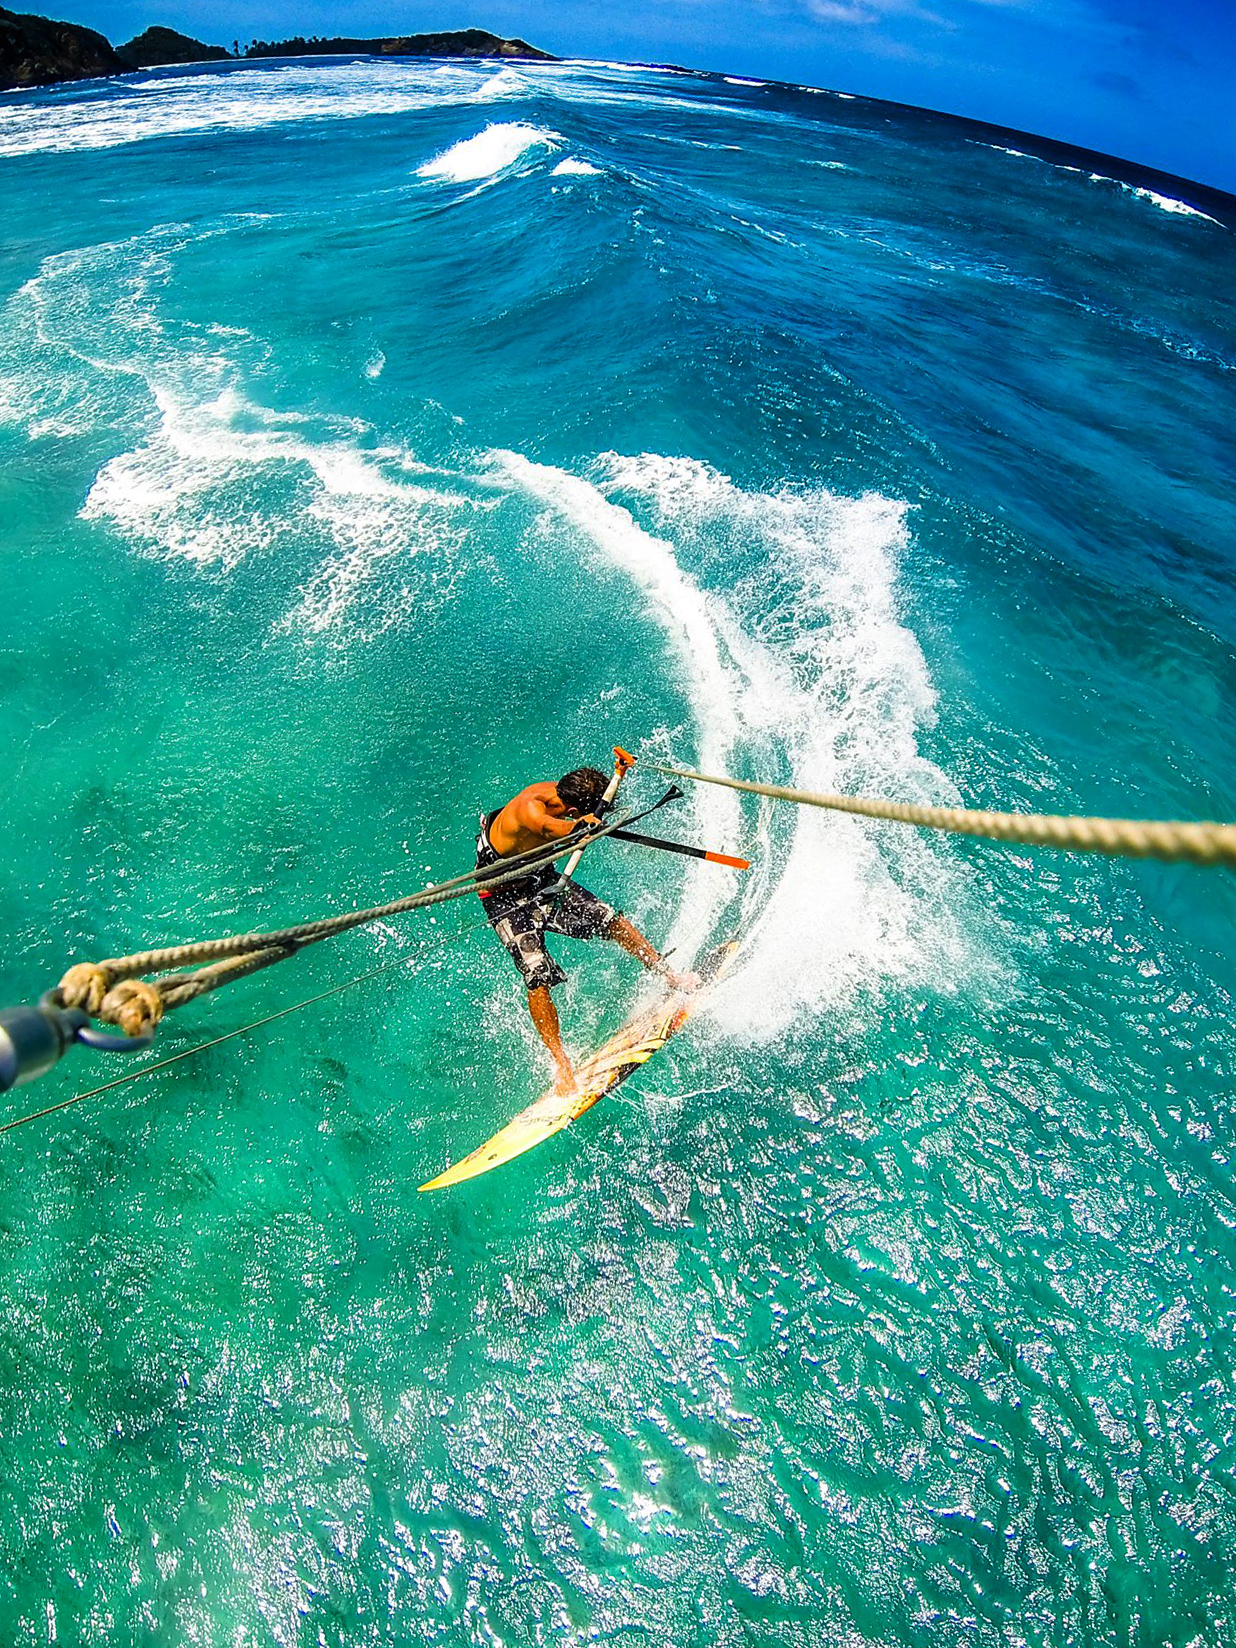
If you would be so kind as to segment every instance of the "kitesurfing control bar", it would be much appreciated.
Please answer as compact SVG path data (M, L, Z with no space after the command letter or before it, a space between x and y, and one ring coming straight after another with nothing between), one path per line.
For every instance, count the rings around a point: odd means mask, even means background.
M668 841L661 838L647 836L637 832L617 828L611 831L611 839L636 844L741 870L750 869L750 860L686 844Z

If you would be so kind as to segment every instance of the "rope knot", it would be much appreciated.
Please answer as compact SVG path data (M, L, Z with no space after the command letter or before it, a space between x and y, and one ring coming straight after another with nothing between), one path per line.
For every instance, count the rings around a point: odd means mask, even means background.
M119 982L106 993L95 1016L117 1025L130 1037L137 1037L154 1030L164 1014L164 999L156 987L141 979L127 979Z
M97 1017L104 1000L112 984L112 975L105 966L95 963L81 963L73 966L65 974L58 985L58 993L61 1004L67 1008L80 1008L93 1017Z

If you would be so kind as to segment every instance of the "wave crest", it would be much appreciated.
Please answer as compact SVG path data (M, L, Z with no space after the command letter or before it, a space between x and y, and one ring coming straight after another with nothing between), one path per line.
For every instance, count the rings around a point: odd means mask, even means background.
M471 182L493 177L513 166L530 150L553 146L561 141L558 133L519 122L492 123L470 138L459 141L417 169L417 175L427 179L455 182Z

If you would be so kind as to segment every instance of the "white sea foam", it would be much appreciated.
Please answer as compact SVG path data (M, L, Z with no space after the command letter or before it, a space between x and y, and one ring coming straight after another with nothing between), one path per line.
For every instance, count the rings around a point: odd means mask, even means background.
M684 554L711 555L721 588L711 603L722 640L742 677L739 748L757 774L786 761L790 783L808 789L955 800L945 776L917 753L917 731L934 718L934 694L918 642L897 614L897 572L908 542L905 505L877 494L845 499L824 489L747 492L704 464L646 457L607 460L608 485L643 495ZM891 975L948 988L953 970L965 970L969 944L957 918L960 892L935 847L916 836L895 838L855 819L801 810L766 820L771 837L787 832L776 880L748 890L749 956L732 1004L748 1031L776 1031L802 1009L841 1004L858 985ZM745 580L729 570L745 548L749 571Z
M1113 186L1134 197L1142 199L1168 213L1194 217L1217 224L1218 220L1183 201L1147 188L1127 183L1096 171L1090 171L1087 175L1092 183ZM1015 148L972 140L966 140L974 145L1013 157L1027 159L1060 172L1082 175L1083 168L1045 159Z
M159 415L143 440L101 468L81 510L83 519L104 521L139 550L229 574L250 557L277 555L281 564L307 552L316 563L273 628L350 643L387 628L409 609L446 596L476 501L446 485L428 485L404 449L368 445L369 431L359 420L329 418L262 407L231 387L213 399L202 397L203 383L231 370L229 363L189 359L171 374L166 364L151 366L148 381ZM385 562L397 562L396 589L386 574L381 592L362 604Z
M135 380L144 385L147 357L154 341L153 294L169 277L174 257L187 246L262 221L257 215L241 214L197 230L184 225L161 225L128 240L69 250L44 259L37 274L19 288L6 303L0 338L0 369L8 386L6 401L10 420L24 423L32 438L81 435L116 423L121 399L115 385ZM216 325L194 335L194 352L207 357L200 345L225 337L232 329ZM218 393L219 385L212 382L207 392Z
M725 83L738 86L751 87L762 87L766 85L764 81L727 76L724 77Z
M1176 198L1164 195L1148 188L1127 183L1098 172L1092 171L1087 175L1093 183L1116 187L1129 196L1141 199L1170 214L1196 217L1204 221L1218 224L1219 220ZM1080 171L1080 168L1062 168L1064 170Z
M572 157L568 157L559 162L553 169L551 175L601 175L601 169L587 162Z
M272 569L287 569L288 606L276 629L341 640L386 627L410 607L399 595L414 589L416 605L446 597L470 513L485 506L447 477L430 475L401 448L380 446L362 421L260 405L244 387L267 354L260 341L238 327L171 325L160 313L161 288L174 278L178 253L199 239L226 232L226 225L195 231L173 224L123 242L79 249L50 258L5 307L0 354L0 412L34 437L114 431L124 448L99 468L81 508L83 519L105 523L138 553L179 559L223 577L254 557L270 557ZM371 356L365 370L379 369L379 357Z
M545 503L632 578L673 643L681 685L694 719L693 747L673 750L707 771L748 770L814 789L955 800L943 775L917 752L916 733L933 715L934 697L920 649L896 611L897 564L908 543L904 505L874 494L846 500L827 491L748 493L708 466L685 458L608 455L586 479L506 453L495 456L503 474ZM889 975L946 988L974 963L958 913L964 904L957 878L937 849L915 836L882 833L855 818L764 807L755 814L757 866L744 887L747 940L740 972L721 998L726 1024L746 1037L778 1034L802 1012L841 1007ZM687 954L706 940L730 892L713 874L693 872L671 941ZM698 835L742 849L741 808L730 792L699 787L693 796ZM625 498L652 512L648 527L637 521Z
M251 130L323 120L351 119L467 103L477 93L476 71L457 71L444 81L426 68L408 64L358 65L309 65L231 71L227 74L175 77L130 85L120 92L110 83L71 102L50 106L0 105L0 156L99 149L183 134Z
M462 546L465 497L406 477L406 456L400 449L362 448L367 432L361 423L265 409L230 388L213 399L199 398L202 383L227 368L221 363L188 360L170 377L165 366L151 368L150 387L159 415L143 441L102 466L80 512L85 520L105 521L136 548L229 573L248 557L315 545L318 563L275 628L315 636L342 635L344 616L365 621L354 609L383 562L398 557L406 570L417 555L444 556ZM388 627L404 603L375 602L376 627ZM436 583L438 567L424 573Z
M1119 186L1126 192L1150 202L1162 210L1172 214L1196 217L1208 222L1217 224L1218 220L1181 200L1164 195L1148 188L1123 183Z
M463 556L469 525L468 512L478 507L474 502L448 490L403 484L381 494L349 490L346 485L322 490L308 512L325 530L329 551L276 628L313 637L330 636L347 647L393 626L409 611L424 613L429 603L447 599ZM399 566L399 587L384 586L381 599L372 603L371 616L358 622L357 605L385 561Z
M491 124L470 138L462 140L419 167L417 171L420 177L457 182L475 181L494 176L516 164L529 150L554 146L562 140L558 133L519 122Z
M1083 168L1068 165L1058 161L1051 161L1029 152L1001 145L973 139L965 139L970 146L980 147L992 152L1005 154L1011 157L1026 159L1051 170L1080 175ZM1091 174L1098 181L1098 174Z
M526 79L510 66L505 66L497 72L486 79L477 89L474 95L476 101L491 101L522 94L528 89Z

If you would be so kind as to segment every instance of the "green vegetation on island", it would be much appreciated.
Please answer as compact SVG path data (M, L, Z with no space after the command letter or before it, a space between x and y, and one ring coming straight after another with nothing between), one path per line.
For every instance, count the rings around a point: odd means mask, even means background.
M60 81L123 73L127 67L103 35L81 26L13 12L0 8L0 89L40 85Z
M172 29L159 26L152 26L133 39L116 48L117 54L128 67L148 68L161 65L223 60L231 58L233 54L223 47L206 44Z
M122 74L139 68L243 58L339 55L496 58L555 61L551 55L519 39L508 39L477 29L366 39L335 37L250 42L242 53L239 42L234 42L234 51L201 42L169 28L154 26L116 48L96 31L74 24L0 8L0 90L45 85L63 81Z
M243 55L250 57L311 56L318 55L401 55L427 57L493 57L548 61L558 61L553 56L519 39L507 39L476 28L464 30L396 37L365 39L341 37L298 37L276 42L253 41Z

